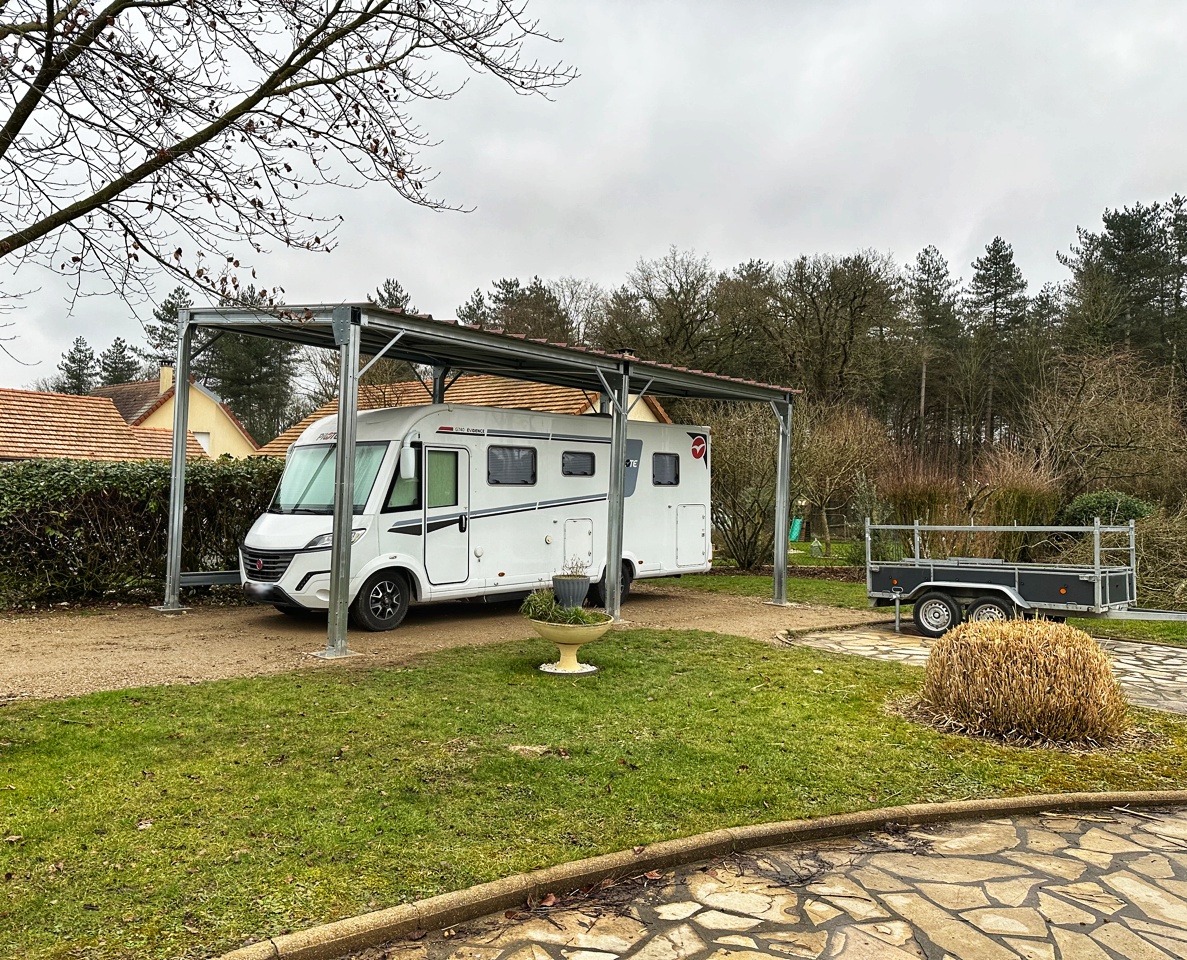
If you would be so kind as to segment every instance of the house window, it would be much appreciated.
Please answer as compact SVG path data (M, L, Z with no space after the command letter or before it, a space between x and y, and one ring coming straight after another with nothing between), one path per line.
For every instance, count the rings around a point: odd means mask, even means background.
M595 456L593 452L564 451L562 455L562 476L587 477L595 475Z
M197 442L208 455L210 452L210 431L194 431L193 436Z
M537 464L537 453L535 448L522 447L492 446L488 449L487 463L488 485L532 485L536 484Z
M679 454L655 453L652 460L653 485L668 486L674 486L679 484Z

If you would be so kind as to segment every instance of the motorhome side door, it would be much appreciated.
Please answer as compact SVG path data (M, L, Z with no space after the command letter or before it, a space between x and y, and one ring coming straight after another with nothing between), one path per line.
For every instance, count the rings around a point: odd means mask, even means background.
M425 568L430 583L437 585L460 583L468 580L469 564L469 501L470 479L469 451L462 448L425 445L424 527L425 531Z

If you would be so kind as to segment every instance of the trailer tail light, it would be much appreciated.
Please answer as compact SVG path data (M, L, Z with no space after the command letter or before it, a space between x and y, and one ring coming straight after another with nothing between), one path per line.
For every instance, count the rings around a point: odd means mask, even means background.
M1066 595L1067 591L1067 587L1061 587L1059 591L1061 595Z
M892 585L897 586L899 582L897 579L892 579L891 581Z

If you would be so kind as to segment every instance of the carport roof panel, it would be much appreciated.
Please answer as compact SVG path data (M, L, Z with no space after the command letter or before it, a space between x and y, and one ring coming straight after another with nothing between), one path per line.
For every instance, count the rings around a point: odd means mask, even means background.
M373 355L383 350L398 333L401 339L383 353L387 357L474 373L492 374L600 392L604 390L599 374L617 373L627 364L632 378L649 384L648 392L662 396L753 401L787 400L798 391L791 388L713 374L580 347L551 343L496 331L434 320L431 316L407 314L366 303L335 305L288 305L274 313L214 307L190 309L191 322L202 326L232 328L238 332L331 349L336 349L332 320L335 310L350 308L360 320L361 353Z

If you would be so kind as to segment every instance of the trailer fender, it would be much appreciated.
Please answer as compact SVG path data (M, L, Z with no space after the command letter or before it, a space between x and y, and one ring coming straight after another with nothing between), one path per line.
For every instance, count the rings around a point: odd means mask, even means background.
M909 604L927 592L935 590L954 595L973 594L978 597L993 594L1005 597L1018 609L1031 609L1032 605L1022 597L1015 588L1006 585L968 582L940 581L928 581L918 586L903 602Z

